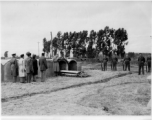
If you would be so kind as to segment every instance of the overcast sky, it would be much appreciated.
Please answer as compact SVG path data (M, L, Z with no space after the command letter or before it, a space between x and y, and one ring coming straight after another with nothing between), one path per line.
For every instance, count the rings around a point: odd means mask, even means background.
M129 43L126 48L126 52L151 52L151 40L150 36L151 32L151 2L109 2L105 2L99 1L101 2L1 2L1 54L3 55L5 51L9 51L9 57L13 53L17 53L17 55L24 54L28 51L35 54L38 54L38 42L40 42L40 52L42 49L42 39L45 37L48 41L51 38L50 33L51 30L54 38L58 31L64 32L88 30L88 31L93 30L97 31L105 28L103 27L108 26L111 28L117 29L122 27L126 29L128 33L128 37Z

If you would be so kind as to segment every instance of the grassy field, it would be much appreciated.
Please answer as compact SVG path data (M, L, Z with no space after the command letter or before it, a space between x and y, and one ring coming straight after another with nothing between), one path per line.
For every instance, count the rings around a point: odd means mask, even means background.
M100 71L100 63L95 63L93 64L83 64L82 68L86 73L90 75L90 77L83 78L69 77L64 77L60 76L51 78L46 80L46 82L41 83L39 80L36 82L28 84L14 83L6 82L8 83L2 83L2 115L151 115L151 109L147 108L148 101L150 100L151 94L151 86L146 78L151 74L147 73L139 76L137 73L138 68L136 66L132 66L131 69L132 75L127 71L122 71L122 66L118 66L118 71L111 71L109 66L107 71Z

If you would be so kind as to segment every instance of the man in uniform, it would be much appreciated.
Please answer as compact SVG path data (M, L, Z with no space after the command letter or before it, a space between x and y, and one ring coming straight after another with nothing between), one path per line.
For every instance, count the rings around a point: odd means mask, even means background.
M103 62L103 57L101 60L101 70L103 71L104 70L103 67L104 67Z
M127 67L130 72L130 63L131 59L126 53L126 57L124 58L125 68L125 72L127 69Z
M103 71L107 71L107 67L108 57L107 59L106 55L104 55L103 62Z
M113 59L111 57L111 70L113 70L113 60L112 62Z
M33 61L31 57L31 53L29 52L26 53L26 54L28 58L25 59L25 66L26 72L27 78L26 76L27 80L27 83L30 83L31 81L32 76L33 72Z
M147 60L148 72L151 72L151 54L149 54L147 58Z
M140 55L138 58L139 71L138 73L140 76L141 72L141 68L142 70L143 75L144 73L144 67L145 59L140 52L139 56Z
M117 65L118 59L115 54L112 59L112 66L114 71L117 71Z
M121 61L123 67L123 71L125 71L125 65L124 58L122 58Z

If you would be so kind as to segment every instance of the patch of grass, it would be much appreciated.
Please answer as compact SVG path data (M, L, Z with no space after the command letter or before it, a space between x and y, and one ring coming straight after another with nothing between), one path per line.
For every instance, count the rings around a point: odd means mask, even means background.
M104 107L105 107L109 108L107 112L113 115L150 115L151 111L147 109L147 103L149 102L151 94L151 87L149 83L145 83L135 82L138 78L137 77L133 77L133 75L131 75L132 77L128 76L120 78L117 78L114 80L115 82L109 81L107 84L109 83L111 87L108 86L108 85L98 89L95 95L88 95L84 97L79 102L79 104L84 106L89 107L101 109ZM121 84L125 79L125 82L130 82L130 84ZM140 80L140 81L144 81L145 78L143 76ZM113 83L116 84L116 82L116 80L118 85L113 85Z

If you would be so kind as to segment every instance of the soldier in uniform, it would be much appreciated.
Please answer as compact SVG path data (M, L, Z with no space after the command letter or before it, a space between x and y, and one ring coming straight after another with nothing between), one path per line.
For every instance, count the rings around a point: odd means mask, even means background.
M112 60L114 59L111 59L111 70L113 70L113 61Z
M140 56L138 58L139 71L138 73L140 76L141 72L141 68L142 70L143 75L144 73L144 67L145 59L140 52Z
M117 65L118 59L115 54L114 57L112 59L112 66L114 71L117 71Z
M121 62L123 67L123 71L125 71L125 64L124 59L125 58L121 59Z
M149 54L147 58L147 60L148 72L151 72L151 54Z
M107 71L107 65L108 59L104 54L103 63L103 71Z
M101 60L101 69L103 72L103 66L104 68L103 61L103 57Z
M125 72L127 69L127 67L130 72L130 63L131 59L126 53L126 57L124 58L125 68Z

